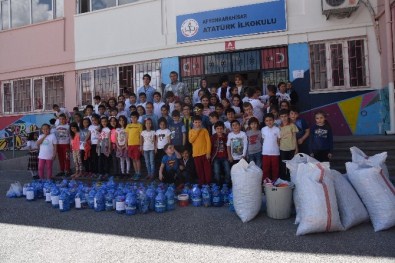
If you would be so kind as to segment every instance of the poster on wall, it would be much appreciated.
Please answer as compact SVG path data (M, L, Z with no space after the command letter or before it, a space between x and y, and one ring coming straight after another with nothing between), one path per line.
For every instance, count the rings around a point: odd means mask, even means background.
M275 0L273 1L250 5L227 8L177 16L176 20L177 32L177 43L181 43L237 36L253 34L259 34L279 31L283 31L287 29L286 16L286 5L285 0Z

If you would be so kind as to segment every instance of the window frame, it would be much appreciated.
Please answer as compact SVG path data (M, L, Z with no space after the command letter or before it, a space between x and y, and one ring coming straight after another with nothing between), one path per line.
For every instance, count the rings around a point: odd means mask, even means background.
M344 92L370 89L370 73L369 66L368 45L367 36L362 36L360 37L346 38L323 41L311 42L309 44L309 56L310 78L310 93L321 93L340 92ZM363 41L364 54L363 61L364 59L365 77L365 85L355 86L351 86L350 72L349 51L349 41L357 41L359 40ZM311 53L312 45L325 44L325 56L326 82L327 88L314 88L314 82L313 75L312 70L314 69L313 64ZM332 73L333 75L332 67L331 46L336 44L341 44L342 48L343 64L342 62L343 69L344 81L344 85L338 86L333 86L333 82Z

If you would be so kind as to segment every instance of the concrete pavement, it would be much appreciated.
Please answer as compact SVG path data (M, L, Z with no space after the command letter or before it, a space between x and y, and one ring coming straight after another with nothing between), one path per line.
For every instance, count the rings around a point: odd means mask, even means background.
M370 224L363 224L345 232L325 233L297 237L293 218L285 220L273 220L262 214L249 223L243 224L236 214L230 212L225 208L211 208L179 207L174 211L161 214L152 213L133 216L119 215L114 212L95 212L91 210L73 211L64 213L52 208L42 200L28 202L23 199L9 199L4 196L12 182L16 180L22 183L31 180L25 171L8 171L0 170L0 262L153 262L232 262L307 262L395 262L395 228L376 233Z

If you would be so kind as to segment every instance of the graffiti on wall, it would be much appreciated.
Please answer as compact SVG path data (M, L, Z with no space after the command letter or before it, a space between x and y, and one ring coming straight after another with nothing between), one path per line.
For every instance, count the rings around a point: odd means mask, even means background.
M0 117L0 150L11 150L14 148L18 150L26 146L27 141L29 133L34 132L39 132L39 127L44 123L48 123L49 119L53 117L53 114L42 114L38 115L28 115L12 116L8 116Z
M384 89L370 92L343 100L330 104L315 108L305 112L303 112L302 117L306 119L310 125L314 123L314 113L318 110L322 110L327 113L327 119L332 127L334 135L338 136L361 135L383 134L389 125L389 117L388 94L388 90Z

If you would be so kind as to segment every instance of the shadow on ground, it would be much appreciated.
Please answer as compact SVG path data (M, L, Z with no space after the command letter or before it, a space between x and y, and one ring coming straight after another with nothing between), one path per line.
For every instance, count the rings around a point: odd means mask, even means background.
M283 220L274 220L261 213L253 221L243 224L236 214L231 212L226 208L200 208L190 207L182 208L178 207L175 211L159 214L152 212L148 214L132 216L119 215L114 212L95 212L91 210L73 210L69 212L62 213L52 208L42 200L28 202L21 198L17 199L9 199L4 196L13 181L17 180L23 183L30 179L26 172L12 172L0 171L0 224L9 224L68 230L69 231L87 232L112 235L186 243L193 245L205 245L252 249L302 253L389 257L395 257L395 228L385 231L375 233L370 224L364 224L345 232L313 234L299 237L295 235L297 227L293 224L294 218Z

